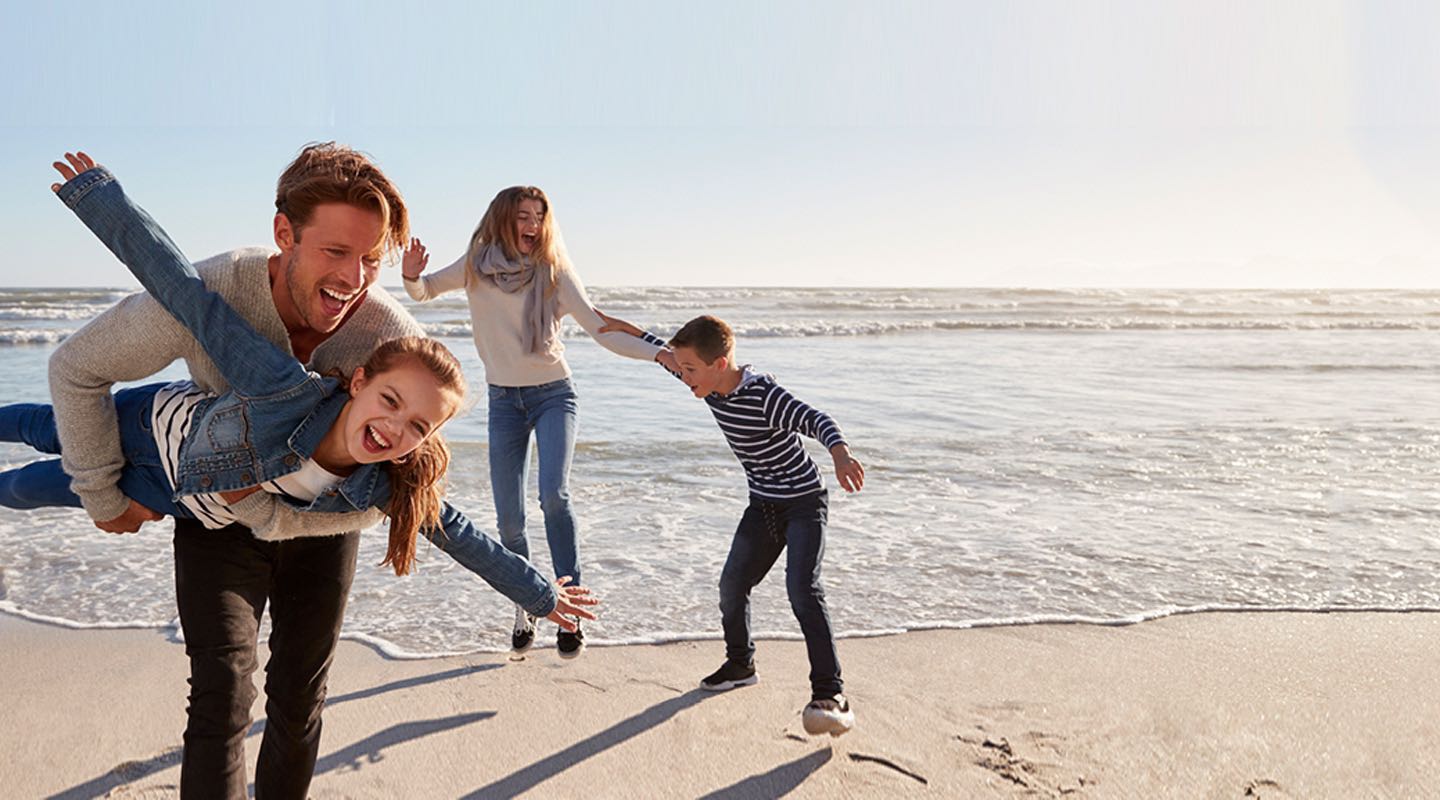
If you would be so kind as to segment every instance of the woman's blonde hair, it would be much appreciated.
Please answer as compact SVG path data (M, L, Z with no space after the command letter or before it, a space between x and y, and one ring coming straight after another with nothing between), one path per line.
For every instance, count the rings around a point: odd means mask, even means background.
M485 245L495 243L502 248L506 257L513 261L530 260L538 266L549 266L549 284L546 288L547 298L556 290L560 271L568 266L568 260L550 202L542 189L532 186L513 186L502 190L493 198L472 236L468 252L473 270L473 261ZM528 256L520 254L515 222L523 200L535 200L540 204L542 215L540 228L533 251Z
M408 574L413 566L418 534L422 528L432 533L439 528L444 502L444 480L450 459L450 449L438 429L423 440L419 446L402 460L387 462L386 467L391 489L390 504L384 511L390 519L387 553L380 566L391 565L398 576ZM363 367L364 373L369 379L409 361L420 364L437 380L441 390L455 395L455 410L461 408L467 387L459 361L444 345L435 340L422 337L402 337L384 342L371 353Z

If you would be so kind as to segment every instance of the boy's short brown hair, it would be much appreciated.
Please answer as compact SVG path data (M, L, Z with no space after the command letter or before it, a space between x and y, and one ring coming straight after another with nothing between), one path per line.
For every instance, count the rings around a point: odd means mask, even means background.
M719 318L709 315L704 315L688 321L669 341L670 347L686 347L694 350L708 365L723 356L728 358L733 357L735 339L731 327Z
M366 154L332 141L307 144L282 174L277 184L275 205L277 212L285 215L293 226L297 242L317 206L328 203L342 203L378 213L382 220L384 233L376 245L383 253L392 254L403 250L409 239L408 212L400 192Z

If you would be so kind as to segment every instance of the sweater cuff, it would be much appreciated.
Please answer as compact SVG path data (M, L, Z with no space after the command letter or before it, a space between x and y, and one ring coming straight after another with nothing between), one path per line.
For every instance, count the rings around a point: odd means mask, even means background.
M129 510L130 500L118 487L112 487L108 489L97 491L88 491L82 494L78 492L83 508L94 522L106 522L121 516Z

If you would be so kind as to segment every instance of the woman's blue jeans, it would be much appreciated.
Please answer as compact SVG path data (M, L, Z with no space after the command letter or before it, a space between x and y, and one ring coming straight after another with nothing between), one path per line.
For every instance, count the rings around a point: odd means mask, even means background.
M126 496L161 514L185 517L193 516L174 502L172 488L162 466L152 433L151 414L154 395L164 384L153 384L119 391L114 395L121 442L126 462L118 485ZM81 507L80 498L70 490L71 479L62 469L61 460L57 458L38 461L0 473L0 506L19 509L62 506ZM52 405L24 403L0 407L0 441L24 443L43 453L57 454L61 452Z
M578 554L578 533L568 485L576 434L577 395L569 378L535 386L519 387L488 386L488 426L490 471L500 540L507 549L529 559L529 549L526 534L525 491L532 431L538 453L540 503L544 518L546 534L555 576L571 576L571 585L582 585Z

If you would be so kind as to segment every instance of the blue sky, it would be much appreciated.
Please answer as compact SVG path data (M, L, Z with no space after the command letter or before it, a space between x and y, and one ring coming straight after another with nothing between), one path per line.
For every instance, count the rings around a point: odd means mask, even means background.
M407 195L417 232L445 262L456 256L493 193L516 182L546 188L582 276L593 285L654 284L1117 286L1435 286L1440 247L1440 57L1427 39L1440 25L1440 11L1430 4L1381 2L1079 2L733 3L714 9L686 3L427 4L419 10L378 3L264 3L213 9L176 3L78 4L59 10L8 1L0 41L0 218L10 257L0 285L129 285L121 270L48 193L48 163L66 148L85 147L114 170L193 258L269 240L273 181L306 141L338 139L372 153Z

